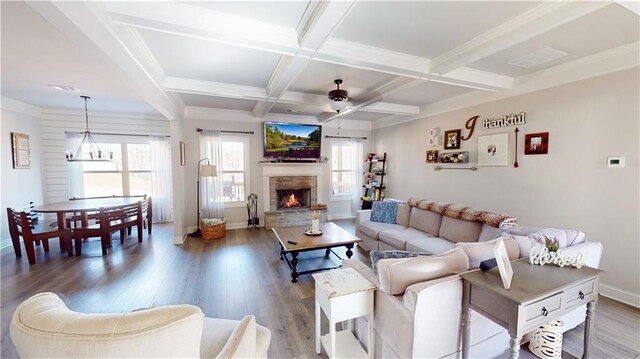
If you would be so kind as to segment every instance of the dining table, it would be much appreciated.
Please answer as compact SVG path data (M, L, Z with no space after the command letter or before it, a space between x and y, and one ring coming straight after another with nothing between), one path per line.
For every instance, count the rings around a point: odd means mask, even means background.
M89 218L88 214L92 212L97 212L102 208L107 209L114 208L142 201L142 197L110 197L108 198L98 198L70 200L45 204L34 207L31 211L38 213L55 213L57 217L57 227L61 230L67 229L67 221L66 215L69 213L79 213L80 222L83 227L87 227ZM61 250L65 250L64 238L60 236L60 246Z

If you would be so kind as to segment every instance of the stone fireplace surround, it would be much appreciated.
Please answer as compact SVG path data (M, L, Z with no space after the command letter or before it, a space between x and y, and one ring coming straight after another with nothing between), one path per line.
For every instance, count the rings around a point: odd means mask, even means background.
M326 203L324 196L323 184L325 163L261 163L263 182L263 207L265 218L265 226L268 231L274 226L285 226L311 224L310 215L311 211L307 208L285 209L277 210L278 198L276 194L276 189L297 189L310 188L309 200L309 204ZM326 221L326 211L321 211L322 215L321 220Z

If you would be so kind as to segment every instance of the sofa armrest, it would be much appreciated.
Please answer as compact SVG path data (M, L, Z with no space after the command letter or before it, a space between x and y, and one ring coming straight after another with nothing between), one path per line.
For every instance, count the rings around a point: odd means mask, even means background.
M566 256L573 257L577 255L578 253L582 253L584 257L584 261L585 265L595 268L599 268L601 258L603 249L603 245L599 242L594 242L587 241L573 246L562 248L561 251L563 257Z
M437 279L414 284L408 287L404 296L403 305L414 313L413 350L412 357L443 357L459 350L461 312L463 287L461 278L457 274Z
M360 210L356 211L356 225L362 222L366 221L370 221L372 210L368 209L370 210Z

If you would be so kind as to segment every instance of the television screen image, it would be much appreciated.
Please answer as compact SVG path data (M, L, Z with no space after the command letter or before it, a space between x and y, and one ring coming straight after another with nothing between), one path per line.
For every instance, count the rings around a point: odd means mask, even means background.
M295 158L320 158L321 125L313 125L286 123L269 122L264 122L264 157Z

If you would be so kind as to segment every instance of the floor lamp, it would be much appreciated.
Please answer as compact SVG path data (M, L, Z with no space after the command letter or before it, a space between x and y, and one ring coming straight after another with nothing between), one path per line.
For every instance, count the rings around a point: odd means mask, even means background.
M217 174L216 167L215 165L211 165L208 158L202 158L198 163L197 191L197 228L194 232L189 234L189 236L194 237L202 237L200 226L200 177L215 177ZM201 165L202 161L207 161L207 165Z

